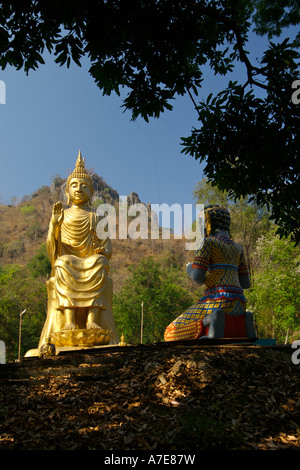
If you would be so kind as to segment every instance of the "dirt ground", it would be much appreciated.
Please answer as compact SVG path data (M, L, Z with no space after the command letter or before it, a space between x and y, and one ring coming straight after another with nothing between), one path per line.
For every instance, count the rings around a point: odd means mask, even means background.
M300 366L293 363L292 358L293 351L290 346L263 347L250 345L214 344L185 343L142 345L96 349L64 354L44 359L24 358L20 362L0 365L0 450L108 450L164 452L169 451L178 453L208 450L300 450Z

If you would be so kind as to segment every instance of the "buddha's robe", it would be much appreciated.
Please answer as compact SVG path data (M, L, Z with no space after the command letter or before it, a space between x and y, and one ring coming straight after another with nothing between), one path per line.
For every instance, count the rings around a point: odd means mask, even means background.
M246 310L246 299L240 284L240 276L247 275L247 267L244 254L242 247L226 237L216 236L209 236L204 241L202 248L196 251L192 268L202 269L206 272L205 277L205 287L204 296L173 321L166 329L164 336L166 341L182 340L189 339L196 339L204 335L202 321L205 316L209 315L216 309L222 309L225 314L238 317L243 315Z
M61 235L59 239L55 240L51 223L47 241L47 247L50 258L52 262L52 272L55 279L55 287L58 298L58 307L84 307L101 306L103 303L102 295L107 286L107 276L109 269L108 261L111 256L111 241L108 239L99 246L102 250L103 254L95 254L95 250L93 246L93 236L91 229L95 229L97 222L97 217L95 213L87 211L75 206L64 211L64 220L61 227Z
M52 266L51 279L47 282L48 300L48 306L47 319L40 340L41 345L51 332L62 330L65 323L64 308L72 308L86 309L90 307L106 307L101 312L100 326L105 329L109 329L114 333L110 343L116 343L118 340L112 315L112 280L108 277L109 267L109 262L112 252L111 242L109 238L103 241L98 239L97 248L101 248L102 254L97 254L93 245L94 239L93 231L95 231L99 220L97 215L93 212L73 205L71 208L64 210L64 218L61 228L60 236L55 240L53 224L50 222L47 240L47 250Z

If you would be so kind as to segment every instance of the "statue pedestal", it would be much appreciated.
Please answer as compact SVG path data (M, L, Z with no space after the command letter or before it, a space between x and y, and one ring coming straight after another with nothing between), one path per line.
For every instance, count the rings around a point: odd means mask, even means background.
M105 346L109 345L110 341L110 335L111 331L100 328L94 328L90 329L86 329L64 330L53 333L51 333L51 340L55 345L56 353L67 350L75 350L94 347L98 347ZM39 356L40 352L40 349L33 349L26 352L25 357Z
M90 346L105 345L109 344L110 340L110 331L99 328L91 329L82 329L68 330L64 330L57 332L52 333L51 336L52 341L54 342L56 347L73 346Z

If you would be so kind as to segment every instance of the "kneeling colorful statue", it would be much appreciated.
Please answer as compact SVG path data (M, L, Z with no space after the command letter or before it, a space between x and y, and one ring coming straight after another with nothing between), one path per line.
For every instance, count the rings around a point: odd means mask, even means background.
M166 329L164 336L165 341L189 340L201 338L233 338L242 337L255 338L256 334L254 326L252 313L246 311L246 300L243 290L250 287L250 281L243 248L232 240L229 235L230 221L230 215L228 209L215 205L204 208L205 234L203 245L195 254L194 262L187 265L187 272L193 281L199 285L205 285L204 296L173 321Z

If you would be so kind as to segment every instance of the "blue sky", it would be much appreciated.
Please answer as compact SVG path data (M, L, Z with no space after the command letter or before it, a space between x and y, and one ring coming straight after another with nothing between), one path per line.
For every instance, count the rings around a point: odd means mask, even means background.
M159 119L152 119L148 125L140 118L133 122L129 111L124 112L121 98L113 94L105 98L88 73L89 63L85 59L81 68L74 64L69 69L56 65L53 56L45 55L46 64L26 76L24 72L9 68L0 72L0 80L4 81L6 86L6 105L0 105L0 195L2 203L9 203L12 196L20 199L25 195L29 195L43 185L50 185L54 176L58 174L64 178L73 170L79 149L86 160L86 166L95 170L111 186L124 196L136 190L142 202L148 203L187 204L193 202L193 189L203 176L203 166L191 157L181 153L180 137L188 136L193 126L198 126L197 115L189 96L180 97L174 101L174 110L163 113ZM207 69L203 88L199 92L199 100L206 97L211 92L217 93L224 84L224 79L219 80ZM265 40L255 37L251 45L251 53L260 57L259 49L265 49ZM238 67L232 75L225 78L225 83L245 73L243 67Z
M192 190L202 174L199 164L190 157L186 157L181 154L180 137L188 134L196 120L196 115L191 100L186 97L176 100L174 104L174 112L165 112L159 120L153 120L148 124L141 119L131 122L131 115L122 108L122 99L114 94L104 98L88 73L88 62L80 68L74 64L70 69L59 67L49 55L44 66L26 76L24 72L7 69L0 73L0 80L4 80L6 87L6 104L0 106L0 133L1 137L0 150L1 167L0 178L0 195L3 201L9 201L11 196L19 197L30 194L43 185L49 185L54 175L59 174L64 178L73 170L79 149L86 160L87 167L92 168L122 195L127 195L134 190L139 194L142 201L154 203L167 202L191 202Z

